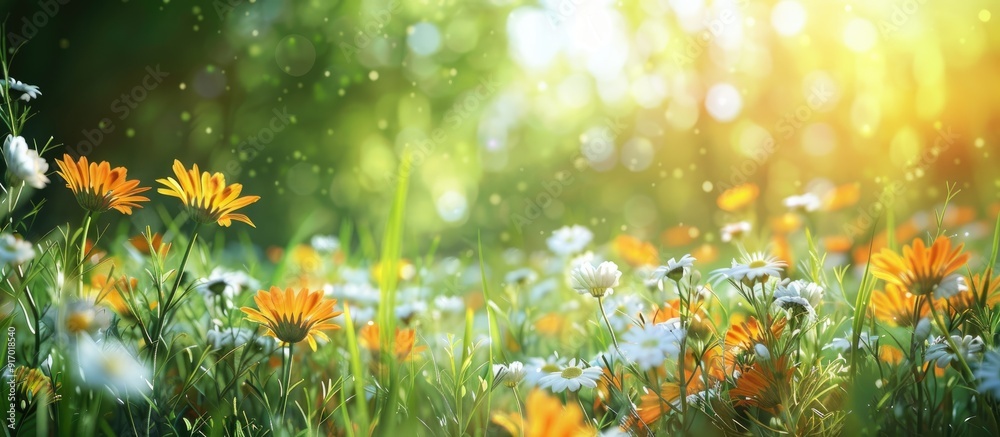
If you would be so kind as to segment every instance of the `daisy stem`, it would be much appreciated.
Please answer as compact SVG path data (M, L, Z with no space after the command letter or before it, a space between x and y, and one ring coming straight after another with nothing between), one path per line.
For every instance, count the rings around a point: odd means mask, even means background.
M80 243L79 261L78 290L78 296L83 296L84 290L84 280L85 262L87 254L87 240L93 217L93 213L88 212L84 219L82 227L82 239Z
M526 422L526 418L524 417L518 393L516 387L511 388L515 400L515 404L519 415L521 418L521 426L519 429L519 437L524 437L524 423Z
M686 294L683 290L679 280L675 279L674 281L677 288L677 292L680 300L680 304L678 311L681 323L681 329L685 330L685 333L680 340L678 358L678 364L680 377L679 386L680 396L679 394L681 418L685 432L687 429L687 423L684 419L684 414L687 410L687 376L685 371L686 357L686 331L688 328L689 311L688 304L688 298Z
M280 403L280 414L279 419L284 420L290 389L291 371L292 363L293 343L288 343L286 352L283 356L283 366L282 395Z
M603 306L603 297L597 297L598 304L600 311L607 326L614 346L619 355L625 360L625 355L621 351L613 328Z

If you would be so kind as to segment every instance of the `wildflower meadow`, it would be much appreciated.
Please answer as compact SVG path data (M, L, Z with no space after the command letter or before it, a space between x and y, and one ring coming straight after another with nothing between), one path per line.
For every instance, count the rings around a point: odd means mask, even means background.
M997 5L989 1L528 0L422 1L175 0L105 2L31 1L0 5L0 128L5 173L0 183L0 326L3 332L3 432L12 436L685 436L1000 435L1000 134Z

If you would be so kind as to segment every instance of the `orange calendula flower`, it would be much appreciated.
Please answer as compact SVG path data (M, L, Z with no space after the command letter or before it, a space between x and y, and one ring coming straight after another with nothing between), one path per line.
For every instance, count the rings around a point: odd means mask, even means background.
M260 324L267 329L266 334L275 338L282 342L292 344L306 340L314 352L317 348L316 337L329 340L323 330L337 330L339 326L327 321L343 313L334 309L336 299L325 299L322 292L305 289L295 292L291 287L285 290L272 286L269 291L260 290L253 298L259 310L243 306L242 311L247 314L247 320Z
M141 208L140 203L150 199L138 195L150 189L149 187L139 187L139 180L127 180L127 169L123 167L111 168L109 162L89 163L86 157L80 157L78 161L73 161L69 154L64 154L63 160L55 159L59 169L57 173L67 182L66 186L71 190L80 206L90 212L99 213L113 209L130 216L133 208Z
M206 172L201 173L196 163L190 170L186 169L179 160L174 160L173 170L177 178L170 177L156 180L167 188L158 188L160 194L179 198L195 221L202 224L215 223L227 227L231 225L232 221L239 221L255 227L251 220L245 215L234 212L259 200L259 196L240 196L242 189L242 185L237 183L227 185L223 174L217 172L213 174Z
M505 429L512 435L522 435L526 437L574 437L593 436L597 435L597 431L586 422L581 408L575 404L564 405L558 398L536 389L529 393L525 403L526 418L515 413L507 414L495 414L492 419L494 423Z
M694 242L700 235L700 230L694 226L682 225L677 225L666 230L660 235L660 239L663 244L669 247L674 247L685 246Z
M736 382L736 387L729 391L730 396L735 400L737 405L741 405L757 407L776 416L784 408L782 404L783 400L790 399L791 388L790 383L794 374L794 368L789 366L788 357L782 356L774 360L760 361L751 366L749 370L741 375Z
M165 256L169 251L171 244L169 243L163 243L161 234L157 233L153 233L151 238L147 238L147 234L139 234L129 238L129 242L131 246L144 255L149 255L154 251L161 256Z
M857 203L860 198L860 184L856 183L852 183L839 186L827 192L823 199L824 207L825 211L834 211L848 207Z
M891 325L903 327L911 327L916 326L917 322L930 311L929 307L923 303L917 313L917 296L894 284L888 283L884 290L876 290L872 293L870 305L870 309L876 318Z
M427 348L424 346L415 346L416 340L416 334L414 329L404 329L396 328L396 335L394 343L395 354L398 361L408 361ZM380 330L377 324L369 323L362 328L359 333L359 342L361 346L376 354L380 352L381 347L379 334Z
M14 372L14 384L17 388L18 398L25 401L29 405L37 402L41 402L45 405L58 401L60 397L57 393L58 385L53 386L51 379L38 369L19 366Z
M613 245L616 252L628 263L633 266L654 265L658 264L658 253L655 247L649 243L628 235L620 235L615 238Z
M969 254L962 254L962 244L952 251L950 239L944 237L938 237L930 247L926 247L921 239L914 240L911 246L904 246L902 256L888 249L884 249L872 257L872 272L875 277L882 279L888 283L896 285L916 295L924 295L934 292L944 279L964 265L969 260Z
M747 183L725 190L717 199L717 204L720 209L730 212L735 212L753 203L759 197L759 187L751 183Z

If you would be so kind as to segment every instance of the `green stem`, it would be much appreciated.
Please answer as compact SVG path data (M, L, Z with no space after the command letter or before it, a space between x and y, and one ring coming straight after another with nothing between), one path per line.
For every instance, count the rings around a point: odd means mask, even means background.
M615 348L623 360L626 359L624 354L621 351L613 328L603 306L603 297L597 297L598 303L599 308L605 322L609 330L609 332Z
M82 230L82 239L80 243L78 289L78 296L83 296L84 292L84 279L85 263L87 252L87 240L93 217L92 213L88 212L84 218Z
M282 395L280 405L280 414L279 419L284 421L290 390L290 386L293 351L293 343L288 343L286 355L283 355L283 380Z
M516 407L520 417L521 417L521 425L522 425L519 429L519 437L524 437L524 425L527 421L523 414L520 400L517 391L516 387L511 387L514 396L515 402Z

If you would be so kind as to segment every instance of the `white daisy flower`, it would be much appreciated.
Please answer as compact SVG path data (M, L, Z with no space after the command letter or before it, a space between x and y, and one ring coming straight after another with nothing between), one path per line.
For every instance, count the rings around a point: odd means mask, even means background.
M623 332L633 324L636 316L644 310L646 305L644 299L639 295L632 293L625 293L612 296L603 300L604 309L609 318L613 329L617 332Z
M991 350L985 354L982 362L974 372L975 376L980 380L977 390L981 393L990 393L996 399L1000 399L1000 350Z
M320 253L330 254L337 251L340 246L340 241L336 236L330 235L316 235L312 237L310 242L313 249Z
M933 293L936 299L946 299L967 291L970 290L963 275L957 274L951 274L943 279L935 288Z
M528 371L520 361L513 361L509 365L501 364L496 364L493 366L494 380L495 384L502 384L509 388L514 388L524 379Z
M259 335L253 330L247 328L237 327L229 327L225 328L212 330L207 333L207 339L213 350L221 350L228 351L242 346L252 342L261 350L268 350L273 349L275 345L272 337Z
M550 358L533 358L529 359L529 363L525 366L526 370L525 381L530 385L537 386L542 378L551 374L559 372L568 361L565 357L561 357L557 354L553 354Z
M806 299L798 296L783 296L779 297L775 296L773 303L775 307L789 312L793 317L805 314L807 319L813 319L817 316L815 310Z
M696 259L688 254L686 254L678 260L674 258L669 259L666 264L659 267L654 270L650 278L661 281L666 278L677 281L689 274Z
M8 85L9 89L15 90L23 93L18 99L28 102L33 99L37 99L42 94L40 91L38 86L30 85L19 81L13 78L10 78L6 81L0 78L0 84L4 85Z
M584 387L591 388L596 388L598 379L603 375L603 370L599 367L590 365L583 360L572 359L557 372L551 373L541 378L538 383L539 387L549 389L553 392L557 393L562 392L567 390L575 392Z
M820 286L812 282L801 279L777 285L774 295L775 299L782 297L800 297L806 300L814 308L818 308L822 301L824 293L824 289Z
M339 269L339 274L340 278L349 283L356 284L369 284L370 273L367 269L354 267L346 265L342 265Z
M581 265L574 269L571 275L573 284L571 287L581 294L588 294L599 298L613 293L613 288L619 286L619 280L622 274L615 263L605 261L596 267L588 262Z
M590 243L593 238L593 233L588 229L580 225L574 225L572 226L565 226L553 232L552 236L547 239L547 244L550 250L555 254L565 256L580 252Z
M413 318L419 316L427 311L427 303L420 301L414 301L410 302L405 302L397 305L395 312L397 318L405 322L407 322Z
M31 260L35 257L35 251L31 243L8 233L4 233L0 235L0 264L10 264L19 265Z
M531 284L537 281L538 277L537 273L530 268L518 268L520 269L513 270L507 273L504 278L506 283L512 285L522 286Z
M439 311L443 313L450 313L455 314L462 313L465 308L465 302L461 297L455 296L438 296L434 298L434 307Z
M626 332L622 338L621 351L626 358L636 364L640 370L645 371L658 367L668 359L676 360L680 350L680 343L685 335L685 331L678 326L668 323L648 324L642 327L635 327Z
M750 232L752 228L750 223L746 221L739 222L725 225L721 228L720 235L721 242L729 242L740 238L744 235Z
M816 194L810 193L806 193L801 195L795 195L785 198L783 202L786 207L792 210L795 210L807 212L812 212L818 210L822 205L822 201Z
M81 335L78 350L80 358L80 371L84 384L93 388L107 388L113 395L126 397L131 394L148 393L152 387L149 381L151 374L150 370L134 357L122 344L115 340L106 339L99 344L88 335Z
M823 349L832 349L841 354L846 354L850 352L851 348L851 343L853 339L853 335L850 331L842 338L833 338L830 343L824 346ZM862 332L859 337L859 348L866 348L870 350L873 350L879 337L878 335L871 335L867 332Z
M240 271L229 271L219 267L215 267L207 278L201 279L194 288L209 300L217 297L221 297L227 300L231 300L244 290L255 288L259 288L260 283L244 272Z
M984 343L980 337L973 337L969 335L962 336L952 335L951 338L956 345L959 351L954 351L944 337L937 337L927 349L925 356L925 362L936 362L936 366L940 368L946 368L950 362L958 361L959 354L971 362L974 355L982 351Z
M786 262L777 259L762 252L757 252L746 255L740 264L735 260L732 261L732 267L728 269L718 269L715 273L721 274L735 282L740 282L746 286L751 287L756 284L765 282L771 277L780 277L783 268L787 266Z
M50 182L46 175L50 165L40 156L37 151L28 147L27 141L23 137L8 135L3 145L3 156L7 165L7 174L17 180L24 181L27 185L37 189L42 189Z

